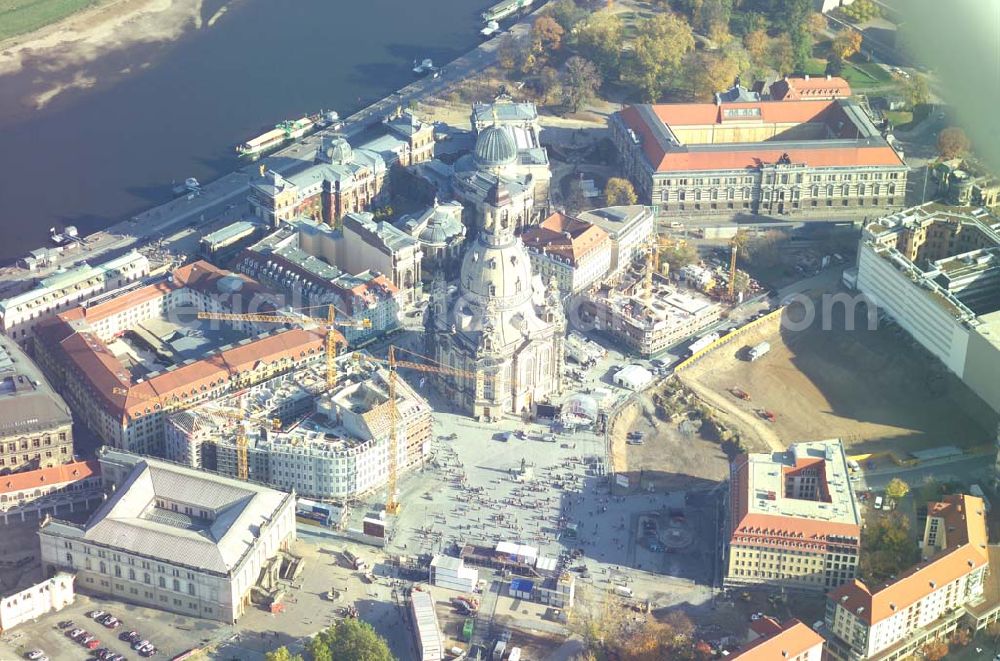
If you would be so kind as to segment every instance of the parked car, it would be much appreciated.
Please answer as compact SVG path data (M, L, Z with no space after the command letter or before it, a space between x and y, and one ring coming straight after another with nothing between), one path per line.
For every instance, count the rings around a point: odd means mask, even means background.
M119 639L126 642L133 643L140 639L141 639L141 635L136 630L131 630L120 634Z
M121 622L116 618L109 615L101 620L101 624L107 628L114 629L120 626Z
M40 649L35 649L26 653L25 657L31 660L35 661L39 659L44 656L44 652Z
M139 650L139 654L144 657L150 657L156 654L158 650L151 644L144 647Z
M87 616L95 620L105 615L107 613L102 610L94 610L87 613Z
M70 638L75 640L85 632L85 630L78 628L74 628L67 631L65 635Z
M93 638L84 644L87 649L92 650L96 649L100 645L100 641L95 638Z
M135 642L132 646L133 650L139 651L141 648L145 647L151 643L147 640L140 640L142 641Z
M66 629L74 626L74 622L67 620L58 623L58 628L61 629Z

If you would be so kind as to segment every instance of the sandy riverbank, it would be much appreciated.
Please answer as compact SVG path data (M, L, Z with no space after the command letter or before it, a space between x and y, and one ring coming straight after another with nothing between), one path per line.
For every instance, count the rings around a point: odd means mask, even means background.
M39 83L22 102L36 108L42 107L66 89L91 87L98 82L96 75L87 70L100 56L138 44L171 41L178 38L187 30L210 26L226 10L225 6L205 21L202 15L202 0L109 0L29 34L13 38L0 44L0 76L14 75L27 71L40 72ZM136 62L132 69L142 69L147 63Z

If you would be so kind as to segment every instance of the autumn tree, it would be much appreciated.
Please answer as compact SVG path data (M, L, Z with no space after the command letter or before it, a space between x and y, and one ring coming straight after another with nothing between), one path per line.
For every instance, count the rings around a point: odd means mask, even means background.
M971 642L972 638L970 630L965 627L960 627L956 629L951 638L951 643L963 647L967 646Z
M752 60L757 66L763 66L767 64L769 55L771 40L766 31L762 29L758 29L747 33L744 37L744 45Z
M652 102L662 97L668 89L676 85L685 56L694 49L695 43L690 25L679 15L665 12L639 24L632 54L628 79L644 99Z
M740 69L736 60L728 56L723 51L701 51L693 52L687 62L688 86L693 95L701 100L710 101L714 98L715 93L729 88L740 73Z
M843 29L838 32L831 43L831 52L842 60L846 60L860 51L862 44L863 38L861 33L855 30L849 29Z
M579 110L581 106L589 102L595 98L602 83L601 75L596 66L590 61L578 56L573 56L566 61L563 79L563 91L567 105L575 112Z
M827 19L821 12L812 12L807 18L806 24L809 31L815 36L820 36L824 34L827 28Z
M617 76L620 65L621 47L624 38L622 20L617 15L607 11L600 11L591 15L578 26L576 37L577 49L580 55L594 63L598 67L604 79L610 79Z
M513 34L507 33L501 39L497 49L497 61L500 68L508 72L513 71L517 65L521 45L518 40Z
M560 49L564 32L561 25L553 18L547 15L543 15L536 19L532 29L532 37L533 49L546 55Z
M558 71L554 68L550 66L545 66L540 71L534 85L538 92L543 103L549 104L556 103L563 95L562 79Z
M949 648L947 643L941 640L933 640L924 645L921 649L924 658L928 661L940 661L944 659L948 656Z
M899 478L893 478L887 485L885 491L887 497L895 501L898 501L905 497L909 492L910 488L908 484Z
M991 637L995 644L1000 644L1000 620L992 623L987 626L986 631L987 635Z
M907 82L904 88L904 95L910 108L913 109L928 102L929 96L929 90L926 80L921 76L917 75L913 75Z
M613 177L607 181L604 192L606 202L608 206L620 206L633 205L638 200L632 184L628 179Z
M938 137L937 145L938 151L942 159L950 159L960 157L966 154L972 144L964 131L958 127L949 127L942 130Z

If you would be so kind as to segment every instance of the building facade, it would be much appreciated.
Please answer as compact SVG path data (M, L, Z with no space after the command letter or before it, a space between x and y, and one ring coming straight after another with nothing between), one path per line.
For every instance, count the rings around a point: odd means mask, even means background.
M615 113L609 118L610 135L621 157L624 173L634 184L641 200L653 206L655 212L688 215L748 213L757 214L793 214L806 211L878 213L903 206L908 166L855 102L840 99L829 101L764 101L752 103L638 105Z
M61 514L87 510L103 501L104 496L99 464L95 461L80 461L53 467L19 473L0 478L0 514L5 525L17 521L40 520L47 515L57 517Z
M27 622L33 622L50 612L58 611L73 603L75 599L74 582L75 576L66 572L58 572L54 576L13 594L0 599L0 632L6 632L18 625Z
M534 272L545 282L554 278L563 294L576 293L602 280L611 271L612 245L607 233L600 227L556 211L538 225L529 228L521 234L521 238L528 250Z
M84 525L49 519L39 529L43 570L50 574L75 573L77 590L184 615L234 624L251 606L252 599L274 582L281 555L295 539L295 496L264 487L106 448L99 456L108 499Z
M27 471L58 466L74 461L73 433L72 428L73 420L69 406L47 380L40 369L26 354L13 339L0 335L0 476L19 471Z
M873 221L865 227L859 248L857 287L875 307L880 315L891 318L970 387L993 411L1000 411L1000 384L994 376L1000 372L1000 243L999 220L983 210L945 207L933 202Z
M326 385L322 367L296 371L242 392L239 398L245 404L224 400L218 403L225 408L243 411L246 420L240 424L214 413L216 406L194 408L174 415L167 422L166 442L167 458L193 467L211 470L230 476L238 476L236 452L237 425L246 426L249 479L311 498L343 500L362 496L385 486L391 446L389 418L388 377L386 370L368 363L356 364L350 355L338 361L341 378L335 390L315 397ZM396 378L397 448L396 466L402 473L428 458L432 435L430 406L403 378Z
M831 635L828 639L828 652L834 661L892 661L909 658L931 640L946 639L957 629L965 614L963 608L976 602L982 595L989 562L985 508L982 499L964 495L948 496L943 502L929 504L929 514L925 527L925 551L936 551L932 556L886 586L873 590L857 579L829 593L824 624Z
M806 75L801 77L792 77L786 76L782 79L771 84L769 92L772 100L779 101L824 100L832 100L840 98L848 98L853 94L848 82L843 78L829 75L823 76L814 76Z
M198 312L223 313L275 310L273 294L253 281L217 268L205 262L194 262L147 286L64 312L36 329L35 351L39 364L82 421L108 445L145 454L162 454L164 416L167 412L181 410L268 379L302 365L324 360L324 334L303 329L273 330L255 322L230 321L231 329L245 335L242 342L195 351L192 358L181 352L179 364L148 363L153 369L126 366L139 354L120 348L112 349L124 334L158 319L195 317ZM166 343L159 351L169 351Z
M608 274L620 274L641 255L647 251L650 239L656 230L655 217L651 208L643 205L631 205L595 209L583 212L579 215L579 219L597 226L607 232L611 245L611 260Z
M861 520L849 479L847 459L840 440L796 443L784 454L743 454L731 464L731 484L724 572L725 584L731 586L753 586L823 592L852 581L856 575L860 548Z
M124 255L95 266L84 263L69 270L55 273L40 280L26 291L0 301L0 330L23 346L27 345L36 325L63 312L96 295L123 287L149 275L150 266L146 257L137 252L130 252Z

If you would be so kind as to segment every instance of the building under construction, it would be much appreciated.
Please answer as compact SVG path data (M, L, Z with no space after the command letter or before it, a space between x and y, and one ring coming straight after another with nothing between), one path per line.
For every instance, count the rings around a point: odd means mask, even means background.
M697 333L702 329L718 321L723 310L723 305L692 289L676 286L666 277L633 263L614 284L605 284L589 292L585 297L582 313L584 319L593 323L594 327L607 333L641 356L648 357L660 354L673 345Z
M372 360L359 361L353 353L337 358L337 388L327 392L324 366L309 366L257 385L231 397L173 415L167 420L166 449L170 460L234 476L239 474L238 441L245 440L248 479L312 498L341 500L365 495L385 486L390 475L391 413L388 370ZM431 435L431 408L423 398L400 377L395 379L397 464L399 472L421 462L429 450Z

